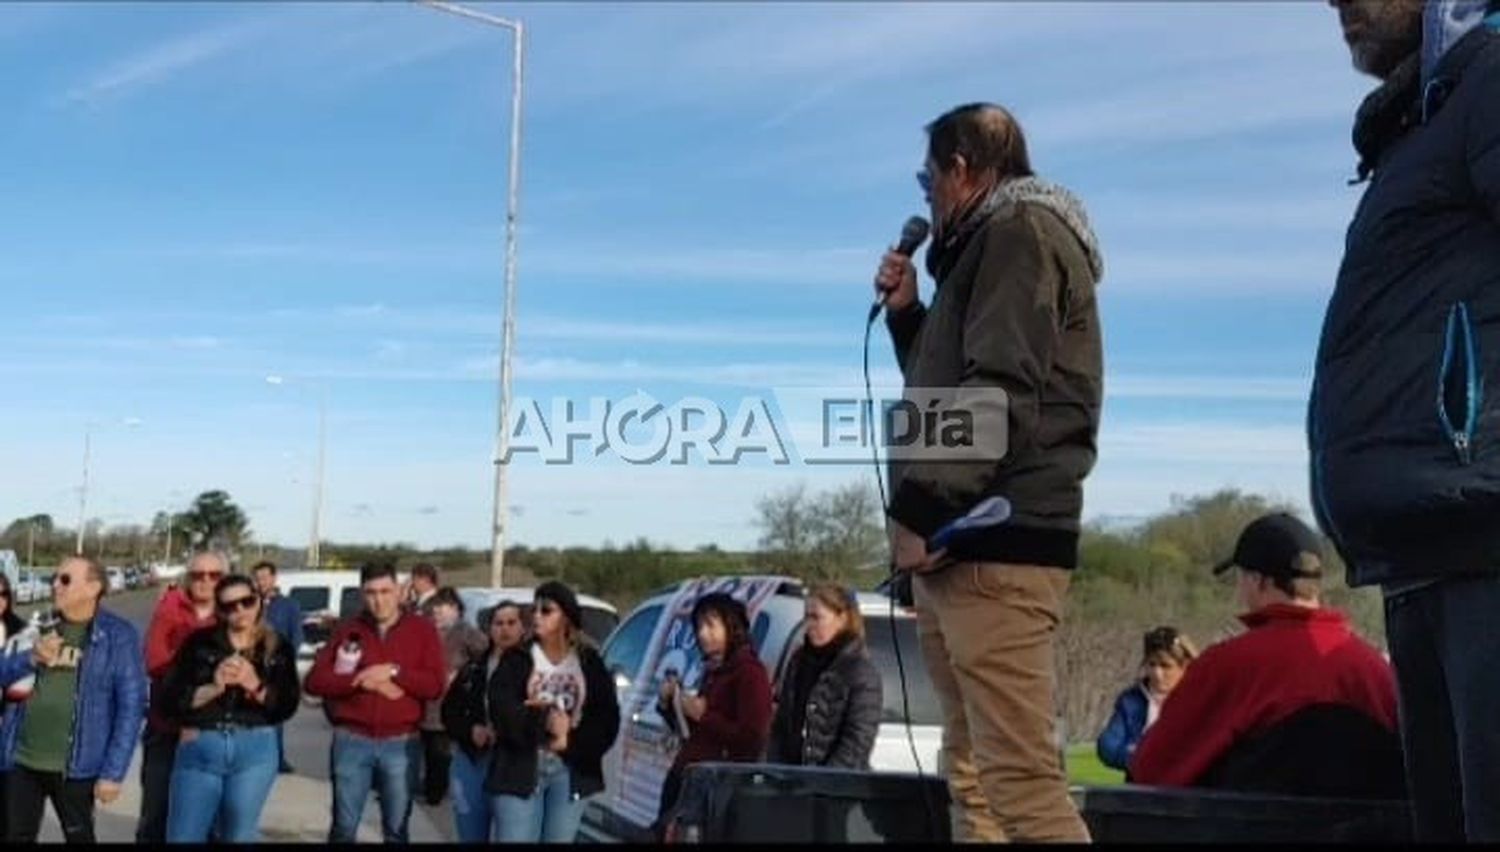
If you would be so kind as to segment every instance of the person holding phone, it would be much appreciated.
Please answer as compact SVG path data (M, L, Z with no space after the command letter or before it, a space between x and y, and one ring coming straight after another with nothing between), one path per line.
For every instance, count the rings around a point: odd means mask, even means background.
M27 650L16 649L0 657L0 687L34 674L35 684L29 700L7 705L0 733L0 770L8 773L4 790L7 843L30 843L37 841L45 804L51 800L67 844L94 844L94 802L108 804L118 799L146 710L147 681L140 652L140 635L129 622L99 606L108 586L103 565L84 556L65 558L53 579L54 603L60 618Z
M680 791L683 772L689 764L705 761L755 762L761 758L768 741L772 719L772 684L751 638L748 613L744 604L726 593L714 592L700 597L691 612L695 635L706 669L699 695L687 694L677 677L664 681L657 709L664 721L685 739L663 783L656 833L664 839L669 832L671 815Z
M582 610L573 591L560 582L549 581L536 588L533 639L504 653L488 685L491 727L495 737L486 789L493 794L492 804L500 842L574 843L587 798L604 790L602 758L614 743L619 728L620 714L615 687L601 656L581 630Z

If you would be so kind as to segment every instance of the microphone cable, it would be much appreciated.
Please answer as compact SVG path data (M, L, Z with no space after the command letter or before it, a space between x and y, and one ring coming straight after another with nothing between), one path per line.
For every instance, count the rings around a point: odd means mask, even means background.
M930 798L926 777L915 741L910 708L910 699L896 619L896 603L897 585L900 574L895 561L895 554L891 551L889 560L888 587L889 617L888 621L901 691L904 726L909 748L917 772L922 799L930 825L938 825L937 812ZM882 520L888 522L890 509L879 453L879 428L874 416L874 402L870 366L870 345L872 328L884 305L882 301L877 301L870 309L863 335L863 376L865 388L865 407L871 431L870 440L872 463L882 507Z

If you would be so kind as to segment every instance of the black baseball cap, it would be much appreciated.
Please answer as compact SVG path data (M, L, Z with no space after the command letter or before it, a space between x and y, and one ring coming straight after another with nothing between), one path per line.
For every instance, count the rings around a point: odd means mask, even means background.
M1274 513L1259 518L1246 527L1239 537L1232 557L1219 563L1213 570L1215 574L1221 574L1231 568L1236 567L1269 577L1293 579L1313 579L1322 577L1323 552L1321 539L1314 531L1295 517L1287 513Z

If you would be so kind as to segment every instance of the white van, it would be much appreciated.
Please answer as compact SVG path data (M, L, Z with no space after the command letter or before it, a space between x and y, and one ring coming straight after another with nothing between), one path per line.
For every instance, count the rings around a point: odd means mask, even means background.
M648 829L656 817L661 783L679 745L654 709L663 671L675 667L690 690L698 684L696 643L688 619L694 601L712 591L727 591L748 602L752 612L751 635L761 660L778 686L793 650L801 644L804 630L805 588L797 579L773 576L710 577L676 584L652 595L628 614L603 645L604 658L619 691L622 720L620 735L604 760L606 790L592 800L586 810L580 838L595 841L655 842ZM919 769L926 774L941 774L942 715L918 646L915 612L895 604L884 594L860 593L856 596L864 619L867 648L883 679L883 717L870 762L876 772L915 772ZM909 729L903 707L902 670L910 719ZM899 642L900 667L895 660Z
M358 570L303 570L280 572L276 580L281 594L296 602L302 611L304 640L297 653L297 669L300 677L305 677L317 652L326 640L337 622L358 612L363 605ZM409 574L398 574L398 583L405 583Z
M534 603L534 589L526 587L463 587L456 590L463 604L465 621L472 626L477 625L477 618L480 613L502 601L509 601L528 608ZM617 609L606 601L581 593L576 593L583 618L582 630L596 642L602 645L620 621Z

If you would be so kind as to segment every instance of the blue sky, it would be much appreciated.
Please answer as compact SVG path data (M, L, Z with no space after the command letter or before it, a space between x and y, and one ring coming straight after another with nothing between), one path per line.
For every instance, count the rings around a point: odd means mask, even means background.
M1047 3L976 4L486 4L528 24L515 386L517 397L705 397L725 404L793 385L856 386L869 281L880 252L922 202L912 175L924 157L923 123L957 103L990 99L1012 106L1027 130L1037 170L1083 197L1102 241L1107 270L1100 294L1108 370L1100 463L1086 485L1087 518L1135 517L1168 508L1171 498L1231 485L1306 503L1304 408L1319 324L1355 202L1349 121L1369 82L1352 71L1333 13L1323 3ZM0 518L44 510L75 520L84 423L97 421L90 515L128 524L222 486L249 510L260 538L296 544L307 538L318 382L330 398L326 537L481 545L488 543L511 60L508 34L411 4L26 4L0 4L0 219L0 290L6 297L6 416L0 419ZM755 499L800 481L815 489L872 476L867 467L631 465L604 459L562 467L524 461L512 468L513 540L531 545L621 542L641 536L676 546L751 546ZM877 381L892 379L890 344L876 336Z

